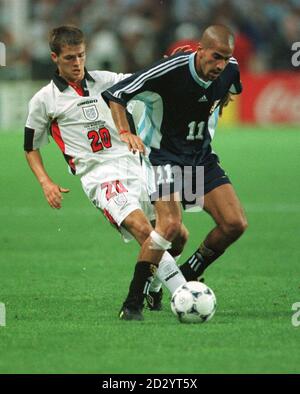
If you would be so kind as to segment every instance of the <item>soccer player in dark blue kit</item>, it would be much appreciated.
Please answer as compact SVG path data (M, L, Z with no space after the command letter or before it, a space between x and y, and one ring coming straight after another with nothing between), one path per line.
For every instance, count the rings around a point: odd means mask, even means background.
M197 280L211 263L221 256L228 247L241 236L247 226L246 218L238 198L228 177L220 165L218 157L212 150L211 145L219 110L228 100L231 94L238 94L242 91L238 63L232 56L234 48L234 34L224 25L211 25L203 32L197 51L193 53L180 52L130 76L103 93L104 99L109 103L116 126L123 141L128 144L130 150L143 152L143 146L134 140L126 117L125 106L132 99L143 101L146 105L144 121L139 124L138 132L144 144L151 148L150 159L152 165L159 170L159 191L164 183L171 183L171 193L167 201L162 195L155 201L156 215L155 231L143 244L129 292L122 309L123 313L130 314L131 310L142 310L143 298L142 294L145 282L150 275L150 266L157 265L164 251L169 248L172 241L179 234L182 223L181 205L178 199L178 190L170 172L172 166L186 167L192 166L193 185L197 182L196 175L196 167L204 166L204 198L203 209L213 218L215 225L195 252L180 268L187 280Z

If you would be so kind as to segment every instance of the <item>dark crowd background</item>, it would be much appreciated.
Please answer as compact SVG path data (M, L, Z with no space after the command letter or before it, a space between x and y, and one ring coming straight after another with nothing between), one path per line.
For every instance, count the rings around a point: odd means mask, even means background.
M171 51L174 46L186 43L196 44L203 30L210 24L219 23L229 25L236 34L236 47L234 55L238 60L242 70L257 73L273 70L295 70L291 63L291 47L293 43L300 41L300 0L292 0L141 0L13 0L15 1L26 1L25 13L23 4L23 14L13 15L7 0L0 0L0 41L5 43L7 50L6 58L7 67L1 70L0 78L11 80L33 79L37 80L48 79L53 69L49 54L48 33L51 28L64 24L71 24L80 27L85 33L88 46L88 69L104 69L119 72L134 72ZM14 34L14 18L19 18L24 27L24 34Z

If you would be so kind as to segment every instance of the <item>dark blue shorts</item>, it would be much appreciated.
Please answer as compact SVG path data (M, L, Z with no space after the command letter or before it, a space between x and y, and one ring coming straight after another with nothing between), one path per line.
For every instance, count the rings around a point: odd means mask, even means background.
M171 160L169 155L162 156L162 152L160 152L159 158L150 156L151 161L155 171L155 178L157 191L151 195L152 202L160 198L166 198L170 193L179 192L181 201L184 208L199 204L199 200L206 194L221 185L231 183L229 178L220 165L219 159L217 155L213 153L209 153L204 160L196 165L186 164L190 162L186 160L184 166L178 157L174 160Z
M208 160L205 160L203 164L204 168L204 194L208 193L217 187L221 185L231 183L230 179L229 178L226 173L220 165L219 159L217 155L212 153L211 153L207 159Z

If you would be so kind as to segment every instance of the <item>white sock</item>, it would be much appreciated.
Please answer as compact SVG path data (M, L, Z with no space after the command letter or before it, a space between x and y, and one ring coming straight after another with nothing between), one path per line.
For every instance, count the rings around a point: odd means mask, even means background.
M154 292L159 292L159 290L160 290L162 286L162 282L160 280L157 276L155 276L152 281L150 286L149 291Z
M157 270L156 275L150 286L150 291L154 291L156 292L160 290L162 284L166 286L172 295L177 288L186 282L186 281L180 270L177 265L174 259L168 252L164 252L162 259L161 259Z
M157 275L153 278L153 279L150 286L150 291L153 292L159 292L162 286L162 282ZM181 256L181 254L177 256L174 256L173 258L176 263L177 262ZM160 265L163 259L164 255L163 256L160 263ZM168 251L167 253L166 251L167 255L169 255ZM170 257L172 257L171 254Z

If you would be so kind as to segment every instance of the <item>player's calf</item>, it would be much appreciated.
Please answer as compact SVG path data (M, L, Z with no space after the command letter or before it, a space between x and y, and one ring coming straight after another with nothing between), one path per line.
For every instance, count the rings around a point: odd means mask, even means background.
M187 281L197 280L202 275L206 268L221 256L230 245L234 242L243 234L247 227L247 222L245 216L238 216L240 217L235 217L231 220L224 221L219 225L208 235L206 239L189 259L179 267L181 271ZM216 246L208 248L207 244Z
M187 281L196 281L203 273L208 266L224 253L224 251L215 251L206 247L204 241L200 246L194 253L193 255L189 257L187 261L179 267L183 275Z

